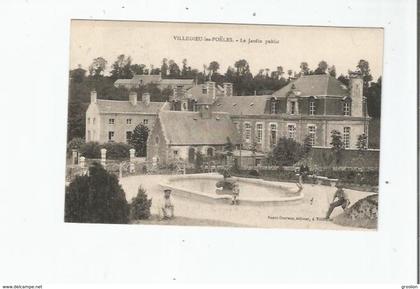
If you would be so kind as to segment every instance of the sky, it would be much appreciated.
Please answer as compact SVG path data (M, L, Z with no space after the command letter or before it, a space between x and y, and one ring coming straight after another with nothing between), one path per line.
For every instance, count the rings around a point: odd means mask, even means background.
M186 58L189 66L201 70L212 61L217 61L220 65L219 73L223 73L239 59L246 59L250 66L251 72L255 74L261 69L276 70L277 66L282 66L285 72L289 69L299 71L300 62L308 62L310 68L315 69L320 61L324 60L330 65L335 65L337 74L347 74L348 70L354 70L360 59L368 60L374 81L382 75L383 57L383 29L377 28L350 28L295 26L242 25L228 24L200 24L124 21L108 21L72 20L71 27L70 69L75 69L80 65L87 70L94 58L103 57L108 61L108 70L119 54L124 54L132 57L132 63L144 64L148 66L160 67L163 58L172 59L181 67L183 58ZM182 37L202 37L197 40L175 40L173 36ZM249 39L263 41L248 44ZM274 40L273 43L265 44L269 40ZM203 41L206 37L210 41ZM240 38L246 42L241 43ZM229 40L233 42L220 41Z

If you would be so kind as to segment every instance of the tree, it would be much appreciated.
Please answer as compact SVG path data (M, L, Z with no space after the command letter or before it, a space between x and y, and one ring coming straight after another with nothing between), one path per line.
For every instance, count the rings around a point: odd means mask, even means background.
M347 86L349 86L350 80L348 76L344 76L342 73L337 79L338 80L342 83Z
M78 68L70 71L70 76L71 80L77 83L81 83L85 80L86 76L86 70L81 68L81 65L78 65Z
M118 79L129 79L133 77L133 74L131 68L131 58L130 56L126 57L124 56L126 55L122 54L118 56L116 61L112 64L112 69L110 73L111 74L111 78L115 80Z
M363 94L366 95L367 90L369 86L370 81L372 81L372 76L370 73L370 71L369 62L365 60L361 59L358 64L357 67L357 72L360 73L361 76L363 80Z
M249 64L248 63L245 59L241 59L241 60L236 61L234 65L236 69L237 75L239 76L243 76L248 73L250 72Z
M250 150L252 154L253 158L253 165L255 165L256 161L256 155L258 143L256 139L250 144Z
M146 192L146 190L141 186L139 186L137 196L132 199L130 206L130 218L131 220L142 219L148 219L150 216L150 209L152 201L152 199L148 199Z
M138 124L135 128L129 141L129 144L134 148L136 152L136 156L143 157L145 157L147 153L147 141L149 133L149 128L143 124Z
M204 163L204 159L203 154L199 151L197 151L195 155L194 163L195 167L195 168L199 173L202 169L203 163Z
M174 60L169 60L169 76L173 78L175 78L180 76L180 69L179 67Z
M281 78L284 73L284 70L282 66L278 66L277 69L277 74L278 78Z
M334 155L336 160L336 164L338 164L341 158L341 154L344 148L344 144L342 140L342 137L340 132L336 130L332 130L331 133L331 141L330 143L332 152Z
M367 104L368 112L369 116L371 116L375 118L380 118L381 114L381 93L382 79L380 76L377 81L378 82L371 82L369 87L365 95L367 99Z
M329 67L328 70L329 75L335 78L336 76L336 70L335 65L333 65Z
M288 76L289 81L290 80L292 76L293 72L290 68L287 72Z
M187 65L187 59L184 58L182 62L182 73L181 73L183 77L186 77L187 76L190 69Z
M145 74L146 65L142 64L134 64L130 66L132 73L137 75L141 75Z
M79 137L75 137L68 142L67 147L67 152L71 152L73 149L78 150L85 144L85 140L84 139Z
M319 62L317 69L315 69L314 74L326 74L327 68L328 70L328 65L326 61L323 60Z
M312 139L310 135L306 135L303 142L303 154L304 152L305 156L308 156L309 153L312 149Z
M217 61L214 61L210 62L210 63L208 67L208 70L213 74L217 72L219 70L220 66L218 62Z
M310 73L310 71L309 66L307 62L301 62L300 67L301 70L300 71L301 75L309 75Z
M92 63L89 67L89 73L91 76L98 77L103 76L104 72L106 68L107 62L103 57L97 57L99 58L95 58Z
M357 140L356 147L357 147L359 151L366 150L368 146L367 140L367 136L363 133L364 134L359 135Z
M283 137L278 140L276 145L273 149L270 155L272 159L272 163L274 163L280 166L290 166L294 164L300 160L303 156L302 146L294 140L290 138Z
M78 176L66 187L65 198L65 222L90 223L127 223L129 210L128 204L125 197L125 193L120 185L116 176L108 172L98 163L94 163L89 169L89 175Z
M161 69L162 77L166 77L168 73L168 69L169 69L167 62L168 61L167 58L163 58L162 61Z

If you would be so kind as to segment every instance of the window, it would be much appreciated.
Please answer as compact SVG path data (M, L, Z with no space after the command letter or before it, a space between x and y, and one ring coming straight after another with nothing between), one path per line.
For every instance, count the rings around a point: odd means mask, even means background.
M309 115L315 115L315 102L314 100L310 100L309 105Z
M207 88L203 88L202 91L203 94L207 94Z
M214 149L210 147L211 148L207 148L207 156L212 157L213 157L214 153Z
M143 122L144 125L148 125L148 119L144 119Z
M155 138L155 144L159 144L159 138L157 135Z
M288 127L288 138L295 140L296 138L296 125L294 124L289 124Z
M113 125L115 123L115 119L111 118L109 120L109 124Z
M308 128L308 133L310 141L310 145L313 146L315 145L316 131L316 126L312 125L309 125Z
M87 123L90 124L90 118L88 118Z
M276 106L276 102L277 101L273 100L271 102L271 114L275 114L277 113Z
M93 130L92 139L94 142L96 139L96 132L97 131Z
M277 124L270 124L270 145L272 146L276 144L277 142Z
M261 123L257 123L256 125L256 129L257 143L261 144L263 139L263 124Z
M350 148L350 127L344 127L343 140L344 148Z
M127 142L131 140L132 135L132 131L127 131L126 134L126 140Z
M108 134L108 141L113 141L114 139L114 131L109 131Z
M174 150L173 152L174 156L177 156L178 154L178 150Z
M245 128L245 140L246 142L250 142L251 138L251 127L250 123L246 123L244 124Z
M292 114L296 114L296 103L297 102L293 101L291 102L290 103L290 113Z
M93 125L95 125L95 123L96 119L94 117L93 119Z
M126 124L131 124L132 123L132 119L127 119L126 122Z
M345 116L350 116L351 114L351 102L349 101L345 101L343 105L343 111Z
M88 130L87 141L91 141L91 132L92 131Z

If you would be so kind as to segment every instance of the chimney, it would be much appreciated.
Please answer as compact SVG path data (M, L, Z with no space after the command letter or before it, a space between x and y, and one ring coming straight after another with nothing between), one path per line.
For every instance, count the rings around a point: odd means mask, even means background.
M216 94L216 91L215 82L209 81L207 83L206 81L207 89L207 94L213 98L215 98Z
M224 96L232 96L233 94L233 84L231 83L225 82L224 84L223 82L224 92Z
M97 103L97 92L94 90L91 91L91 97L90 95L91 99L91 103Z
M354 75L350 75L350 85L351 108L351 115L357 117L363 117L363 80L360 75L356 74L352 74Z
M137 104L137 93L135 91L131 91L129 94L129 102L134 106L138 105Z
M142 101L146 106L150 104L150 93L143 93L142 96Z

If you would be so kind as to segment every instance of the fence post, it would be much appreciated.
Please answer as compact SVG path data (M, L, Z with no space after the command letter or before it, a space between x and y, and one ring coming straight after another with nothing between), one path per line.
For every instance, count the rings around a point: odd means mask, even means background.
M81 156L79 159L79 164L80 168L85 168L85 157Z
M77 165L78 163L78 151L76 149L72 149L72 163L73 165Z
M106 164L106 154L107 150L104 148L102 148L101 151L101 164L104 168Z
M130 173L134 173L135 171L134 159L135 157L135 150L136 149L132 148L129 150L130 156L129 171Z

